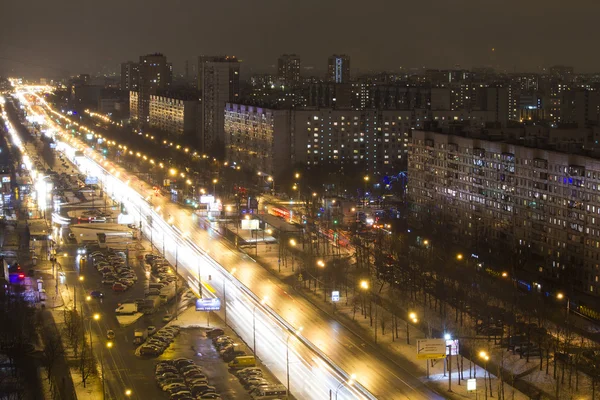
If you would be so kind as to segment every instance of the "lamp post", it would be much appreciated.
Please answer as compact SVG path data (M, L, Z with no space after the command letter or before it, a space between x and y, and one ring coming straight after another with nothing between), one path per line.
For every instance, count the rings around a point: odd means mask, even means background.
M73 310L75 311L77 310L76 291L77 287L75 284L73 287ZM79 282L83 282L85 277L80 275L78 278ZM81 311L83 312L83 307Z
M256 357L256 322L255 313L257 306L256 304L253 308L253 352L255 355ZM262 298L261 305L263 305L263 307L268 299L268 297Z
M292 336L299 336L304 328L301 325L298 329L289 333L288 334L286 341L286 372L287 386L287 390L286 399L289 399L290 393L290 384L289 363L289 341Z
M290 247L291 246L293 248L296 246L297 242L293 238L289 240ZM294 272L294 259L295 257L293 252L291 252L292 258L292 272Z
M175 320L179 319L178 318L178 281L179 277L178 272L178 253L179 243L176 242L176 253L175 272L176 276L175 277ZM183 245L184 244L186 239L189 234L189 232L183 232L181 236L182 244Z
M104 360L103 354L103 350L101 346L101 373L102 387L103 399L106 399L105 390L105 384L104 367L103 358ZM106 344L106 348L110 350L113 346L113 342L109 340Z
M480 351L479 356L484 362L484 381L485 395L485 399L487 399L488 398L487 393L487 382L486 373L489 377L489 373L487 370L487 363L489 360L489 355L484 351ZM490 378L490 397L493 397L491 383L491 375Z
M212 180L213 186L213 195L216 196L216 185L218 182L218 178L217 180L216 178Z
M354 383L356 379L356 375L354 374L353 373L347 381L345 381L341 382L336 389L335 394L335 400L337 400L338 395L338 391L346 384L351 387Z
M557 297L557 299L561 300L566 298L566 317L567 321L569 319L570 311L570 298L562 293L558 293L556 297Z
M408 318L406 323L407 343L408 344L410 344L409 329L409 322L411 322L415 325L418 321L417 316L415 312L411 312L408 314Z

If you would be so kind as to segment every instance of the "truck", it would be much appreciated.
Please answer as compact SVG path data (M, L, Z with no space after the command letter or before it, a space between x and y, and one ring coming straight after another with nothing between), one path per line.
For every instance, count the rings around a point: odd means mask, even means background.
M157 295L150 295L145 298L143 308L145 314L151 314L155 312L157 310L161 303L160 297Z
M118 315L130 315L134 314L138 311L137 306L135 303L125 303L121 305L116 309L115 308L115 313Z
M146 341L147 335L147 331L142 329L136 329L134 332L134 338L133 342L135 345L139 345Z

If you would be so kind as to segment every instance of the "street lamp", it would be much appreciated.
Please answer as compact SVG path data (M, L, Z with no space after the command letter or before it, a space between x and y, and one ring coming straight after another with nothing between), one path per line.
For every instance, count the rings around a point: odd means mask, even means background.
M106 398L105 393L105 382L104 369L103 358L104 360L103 354L103 350L101 346L101 353L100 357L101 365L101 375L102 385L103 399L105 399ZM106 347L109 351L113 346L113 342L109 340L106 344Z
M487 370L487 363L489 360L489 355L484 351L480 351L479 356L483 361L484 359L484 374L485 394L485 399L487 399L487 383L486 372L489 377L489 373ZM491 383L491 375L490 378L490 397L493 397Z
M287 387L287 391L286 398L289 399L290 390L290 386L289 361L289 340L292 336L292 335L296 336L300 335L303 329L302 325L298 329L289 333L288 334L286 341L286 365Z
M293 238L289 240L289 243L291 247L295 247L297 243L295 239L294 240ZM293 253L292 254L292 272L294 272L294 261L295 257Z
M216 185L218 182L218 178L217 180L216 178L212 180L213 186L213 195L217 196L216 195Z
M126 389L125 391L125 395L128 397L130 397L132 394L132 390L130 389Z
M256 326L255 321L256 323L255 317L255 313L257 306L256 304L253 309L253 351L256 356ZM261 303L260 304L264 306L269 297L265 296L261 301Z
M323 260L318 260L317 263L318 266L322 268L326 267L325 266L325 264Z
M411 322L414 324L416 324L418 322L417 315L415 312L410 312L408 315L407 323L406 324L407 340L407 344L410 344L409 331L409 322Z
M567 320L569 318L570 310L570 298L562 293L560 293L560 292L556 295L557 299L561 300L565 298L566 298L566 316Z
M337 400L338 391L346 384L351 387L354 383L356 379L356 374L352 374L348 380L346 381L341 382L337 388L336 387L335 396L335 400Z
M460 253L456 255L456 259L459 261L463 259L463 255Z

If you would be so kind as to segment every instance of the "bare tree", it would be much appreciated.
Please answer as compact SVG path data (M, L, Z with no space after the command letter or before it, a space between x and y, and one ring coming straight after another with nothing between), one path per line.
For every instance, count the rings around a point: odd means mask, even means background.
M51 379L53 372L54 367L59 359L64 355L64 351L62 346L60 337L58 331L52 330L44 336L44 349L42 353L42 362L46 370L46 374L48 381L52 384L53 380Z

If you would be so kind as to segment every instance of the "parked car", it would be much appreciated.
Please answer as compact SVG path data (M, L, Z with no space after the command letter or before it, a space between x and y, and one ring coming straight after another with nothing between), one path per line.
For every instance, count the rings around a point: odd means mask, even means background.
M151 336L156 333L156 327L151 325L147 327L147 332L148 336Z
M91 291L90 294L91 297L94 298L100 299L104 297L104 293L101 291L100 291L94 290L96 291Z
M206 332L206 336L211 339L216 338L222 335L225 333L223 329L219 328L215 328L211 329Z
M119 282L117 282L113 284L112 289L113 291L118 292L123 292L127 290L127 286Z

